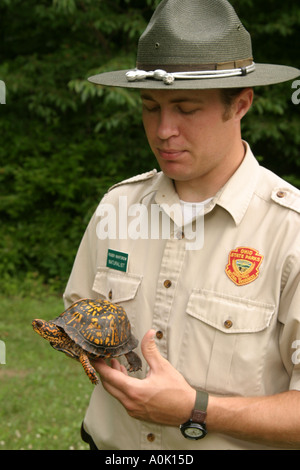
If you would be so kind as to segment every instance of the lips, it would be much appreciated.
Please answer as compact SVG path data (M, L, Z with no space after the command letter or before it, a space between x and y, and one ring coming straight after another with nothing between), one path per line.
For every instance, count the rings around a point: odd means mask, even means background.
M163 149L159 148L157 149L159 154L162 159L171 161L175 160L179 158L183 155L184 151L182 150L177 150L171 149L173 150L167 149Z

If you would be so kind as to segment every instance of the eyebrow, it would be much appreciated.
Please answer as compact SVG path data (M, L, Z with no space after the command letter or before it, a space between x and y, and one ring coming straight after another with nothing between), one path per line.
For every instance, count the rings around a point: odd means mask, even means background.
M203 101L201 98L197 98L193 97L194 98L182 97L177 97L179 98L175 98L170 101L171 104L187 102L194 103L203 103ZM141 93L141 98L145 100L156 102L156 100L150 95L146 93Z

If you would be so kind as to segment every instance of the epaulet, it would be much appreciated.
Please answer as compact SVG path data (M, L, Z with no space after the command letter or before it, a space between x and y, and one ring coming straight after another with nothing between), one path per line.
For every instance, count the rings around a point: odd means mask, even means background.
M142 174L137 175L117 183L109 188L108 191L109 192L113 189L120 186L130 184L142 182L148 180L152 178L157 174L157 170L155 169L151 170Z
M271 197L274 202L284 207L300 213L300 191L295 188L288 186L284 186L282 187L278 187L273 190L272 195Z

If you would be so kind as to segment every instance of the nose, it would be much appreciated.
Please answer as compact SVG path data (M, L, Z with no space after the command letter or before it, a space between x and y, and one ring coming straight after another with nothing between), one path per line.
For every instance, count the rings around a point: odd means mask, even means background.
M179 131L177 119L175 115L169 110L161 109L157 128L157 136L162 140L167 140L171 138L179 135Z

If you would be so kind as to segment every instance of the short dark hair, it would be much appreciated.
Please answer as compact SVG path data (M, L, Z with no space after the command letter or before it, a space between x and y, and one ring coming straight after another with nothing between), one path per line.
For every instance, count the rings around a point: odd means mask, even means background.
M221 87L220 92L220 94L221 100L225 107L225 112L223 118L225 120L229 120L230 116L231 107L234 101L237 97L245 88L226 88L222 89Z

